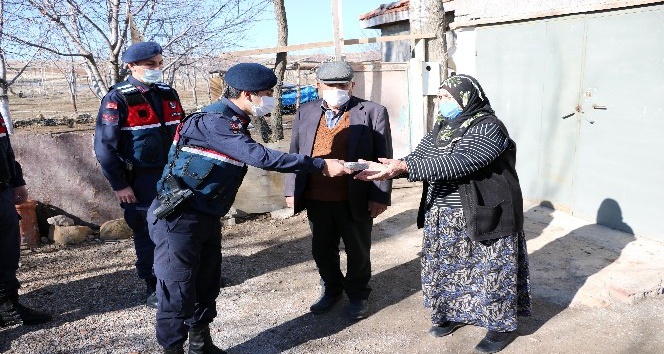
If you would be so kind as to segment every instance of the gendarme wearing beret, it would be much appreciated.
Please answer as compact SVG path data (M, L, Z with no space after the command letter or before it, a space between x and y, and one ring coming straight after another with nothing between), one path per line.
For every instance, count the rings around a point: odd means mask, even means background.
M326 84L335 84L346 83L352 80L354 75L351 66L347 62L343 61L335 61L331 62L322 63L316 72L318 80Z
M162 54L162 47L158 43L154 42L140 42L130 45L123 54L121 58L123 62L128 63L134 63L151 58L157 55Z
M275 86L277 82L277 78L273 71L263 65L255 63L239 63L230 68L225 75L224 79L228 85L238 90L256 92L270 89Z

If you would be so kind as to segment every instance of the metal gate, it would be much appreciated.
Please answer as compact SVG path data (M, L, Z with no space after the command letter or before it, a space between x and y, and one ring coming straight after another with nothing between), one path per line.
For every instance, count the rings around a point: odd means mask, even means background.
M518 168L525 198L538 201L548 200L558 208L611 227L664 240L664 228L658 221L664 214L664 188L660 185L664 180L664 139L660 138L664 125L664 4L623 10L571 16L506 25L480 27L476 29L477 76L487 92L499 117L505 121L518 146Z

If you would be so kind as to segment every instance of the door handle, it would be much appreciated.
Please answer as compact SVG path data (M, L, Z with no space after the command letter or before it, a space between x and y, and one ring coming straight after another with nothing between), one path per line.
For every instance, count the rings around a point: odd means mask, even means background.
M592 105L593 109L602 110L607 110L607 107L605 106L594 104Z

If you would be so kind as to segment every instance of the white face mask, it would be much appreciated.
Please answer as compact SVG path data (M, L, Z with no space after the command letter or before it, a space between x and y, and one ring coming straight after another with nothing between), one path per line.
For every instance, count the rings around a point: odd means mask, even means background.
M153 84L162 80L162 70L158 69L146 69L145 68L144 73L142 80L144 83Z
M261 104L257 105L251 102L252 106L252 115L256 117L264 116L272 112L276 104L275 98L270 96L260 96L261 100Z
M350 97L348 90L333 89L326 89L322 91L322 99L326 102L328 106L336 108L340 107L344 104L349 101Z

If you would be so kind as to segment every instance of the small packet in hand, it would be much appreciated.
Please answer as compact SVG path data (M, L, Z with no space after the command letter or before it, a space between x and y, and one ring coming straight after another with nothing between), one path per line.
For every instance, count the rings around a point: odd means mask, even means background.
M347 168L353 171L361 171L367 169L369 166L370 165L366 162L345 162L344 165Z

